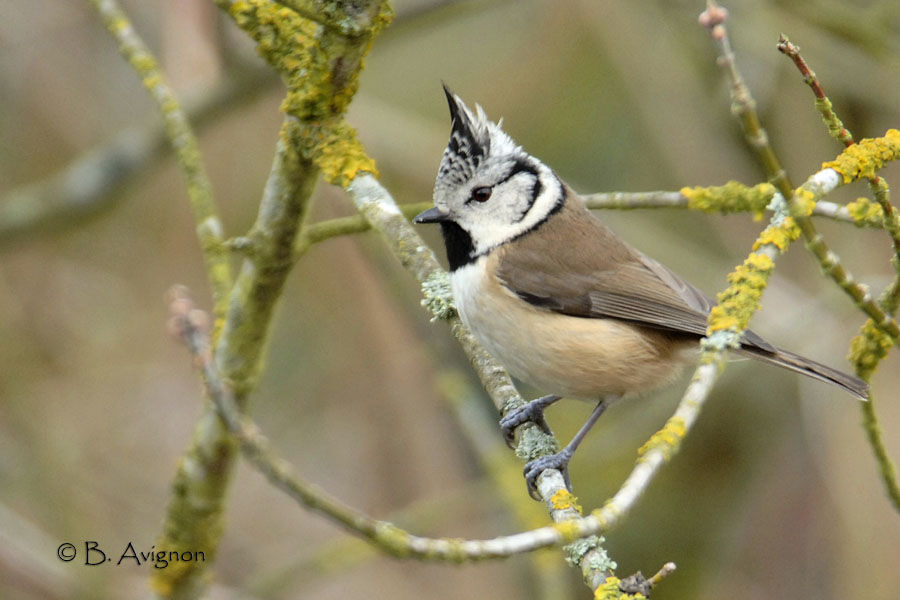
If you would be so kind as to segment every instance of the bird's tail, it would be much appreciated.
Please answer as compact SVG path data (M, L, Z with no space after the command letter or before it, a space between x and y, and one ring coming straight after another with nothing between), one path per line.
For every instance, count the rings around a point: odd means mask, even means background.
M783 367L824 382L833 384L845 390L861 400L868 400L869 385L858 377L843 372L794 353L780 349L769 350L752 346L742 346L738 352L759 360Z

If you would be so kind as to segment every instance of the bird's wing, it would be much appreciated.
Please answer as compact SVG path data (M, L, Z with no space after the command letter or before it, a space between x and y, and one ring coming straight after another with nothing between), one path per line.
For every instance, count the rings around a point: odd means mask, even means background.
M499 249L498 278L511 291L534 306L573 316L593 318L614 318L645 326L698 337L705 335L708 315L714 302L702 292L661 264L631 247L580 206L567 202L562 212L551 217L535 231L518 238ZM742 341L748 345L768 350L775 348L749 330ZM556 240L551 248L546 240Z

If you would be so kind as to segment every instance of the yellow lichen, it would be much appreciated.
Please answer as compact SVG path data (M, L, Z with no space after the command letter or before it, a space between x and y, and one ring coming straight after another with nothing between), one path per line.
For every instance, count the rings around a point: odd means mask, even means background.
M799 187L794 193L793 200L790 207L792 214L796 217L803 217L810 216L815 208L816 200L815 194L811 191L803 187Z
M759 236L753 245L752 250L755 251L764 245L770 244L776 247L779 251L784 252L790 244L800 236L801 232L793 218L787 217L779 225L767 227Z
M380 522L375 529L375 538L381 548L385 549L393 555L399 557L403 557L408 556L410 550L408 533L388 522Z
M768 276L774 268L774 263L771 258L764 254L753 252L745 260L743 264L739 266L727 277L731 285L717 296L718 304L712 309L709 320L708 332L724 330L741 330L745 328L751 316L758 308L762 292L766 287Z
M881 205L866 198L862 197L854 201L847 204L846 207L848 212L853 219L855 224L860 227L865 226L882 226L884 223L884 214Z
M623 592L620 588L621 580L615 576L611 576L606 578L604 582L594 590L594 600L643 600L647 599L644 595L639 593L631 594Z
M680 190L681 195L687 198L689 208L709 213L719 212L723 213L752 212L756 218L760 218L775 193L775 187L768 183L764 183L749 187L735 181L730 181L721 186L684 188Z
M654 450L661 450L667 460L677 449L687 430L686 424L682 417L671 417L666 423L663 428L653 434L649 440L639 448L638 453L639 457L643 457L648 453Z
M576 497L565 488L561 488L554 493L550 501L554 509L558 510L573 509L582 515L582 507L578 502Z
M873 374L878 365L893 345L890 337L878 329L870 318L862 326L859 334L852 339L848 359L854 366L856 371L862 378L867 379Z
M822 169L831 168L838 172L846 183L862 178L872 178L885 163L900 158L900 131L890 128L882 138L868 138L846 148L835 160L823 163Z
M573 519L568 520L553 524L553 526L560 534L566 542L571 542L578 539L583 536L583 534L580 528L578 520Z
M324 178L330 183L345 187L361 172L368 172L377 175L377 171L374 160L367 156L364 149L358 139L355 130L348 124L343 121L336 126L328 130L325 136L318 144L316 153L313 158L322 171Z
M361 172L377 173L373 159L367 156L353 129L342 118L358 87L358 78L364 56L368 51L374 34L389 23L392 13L389 6L383 5L363 38L349 41L344 36L324 33L321 25L302 18L291 10L260 0L247 0L230 6L230 13L240 27L246 30L257 43L257 51L281 74L288 91L281 107L284 112L298 119L302 130L290 142L304 159L314 162L328 182L345 187ZM336 12L330 18L341 19Z

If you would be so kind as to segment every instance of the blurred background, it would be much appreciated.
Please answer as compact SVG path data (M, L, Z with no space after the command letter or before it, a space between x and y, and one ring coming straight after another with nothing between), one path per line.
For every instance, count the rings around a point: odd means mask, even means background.
M95 540L117 557L128 543L147 551L158 536L175 468L202 408L202 387L184 348L166 338L163 293L174 283L186 284L206 309L210 302L183 181L166 149L109 192L57 210L35 228L15 225L33 209L28 194L70 197L75 183L59 184L53 177L97 148L158 128L160 116L87 2L10 2L0 26L0 598L140 598L152 566L63 564L54 554L59 543ZM349 116L398 203L427 201L449 128L441 80L488 115L580 192L674 190L684 186L760 182L762 172L743 142L706 31L696 24L703 1L396 1L397 20L375 43ZM679 567L653 598L894 598L900 585L900 518L887 501L853 399L832 387L745 360L726 370L690 438L606 545L623 576L674 561ZM444 325L428 323L416 284L373 234L324 241L305 256L291 275L273 326L266 368L253 399L252 415L299 472L352 505L424 535L488 538L523 528L491 486L453 406L439 390L448 373L471 383L474 378ZM233 482L210 598L587 598L588 591L555 550L509 560L457 566L398 561L371 552L329 522L300 508L242 463ZM731 1L729 27L737 57L775 148L796 185L841 150L826 134L795 66L775 49L780 32L799 44L849 129L860 139L900 126L900 5L892 0ZM197 128L228 236L243 234L252 223L273 154L283 90L239 30L205 0L122 1L182 98L202 109ZM864 320L798 243L780 262L752 327L773 342L845 370L848 343ZM763 224L747 216L717 217L673 209L599 213L621 235L712 294L724 287L726 274L742 260ZM665 391L613 407L589 436L571 466L575 490L588 510L612 495L631 469L637 448L671 415L685 381ZM819 220L821 230L855 276L878 293L892 276L886 234ZM900 363L894 351L873 379L878 411L892 458L900 461ZM568 440L592 408L570 400L547 414L560 440ZM342 191L320 184L314 197L311 220L353 213ZM500 443L493 410L485 396L478 401L487 444ZM869 193L858 184L829 198L844 202ZM444 259L435 227L422 233ZM536 563L555 573L550 580L534 573ZM514 478L522 466L504 450ZM896 164L883 174L900 186Z

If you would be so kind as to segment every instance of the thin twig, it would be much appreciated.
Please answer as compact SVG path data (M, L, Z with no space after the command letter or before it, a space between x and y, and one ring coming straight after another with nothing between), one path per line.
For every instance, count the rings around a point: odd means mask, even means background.
M120 51L141 78L143 83L158 106L165 122L166 133L177 159L177 163L185 175L190 203L197 225L196 230L206 264L207 276L212 290L216 317L220 317L225 312L225 301L232 282L232 275L228 254L223 244L223 227L217 214L210 182L203 166L198 143L187 118L173 92L166 82L155 58L131 25L130 21L115 0L89 0L100 15L108 30L118 42Z
M816 105L830 134L848 148L856 142L852 134L833 111L831 102L826 95L823 87L800 53L800 49L782 33L777 47L779 51L790 57L816 98ZM874 174L868 178L869 185L882 211L885 228L891 236L894 250L893 264L898 273L893 282L885 291L879 303L886 314L894 315L900 302L900 220L894 207L889 201L889 189L884 179ZM875 395L870 393L869 402L859 404L863 415L863 424L888 496L896 510L900 511L900 484L897 477L897 470L887 451L875 409ZM853 359L857 374L868 381L878 364L887 354L887 347L876 340L869 340L868 336L877 336L871 317L851 344Z
M756 113L754 101L737 67L725 26L728 12L712 0L708 0L707 9L700 17L701 24L709 29L711 37L719 51L718 63L725 71L731 84L732 110L740 121L748 144L756 153L770 180L779 190L787 202L791 215L797 224L807 246L828 276L853 299L856 306L871 318L879 329L885 332L896 345L900 345L900 326L878 306L864 287L856 283L853 277L842 264L837 254L830 249L808 216L814 205L809 196L801 198L795 192L787 174L781 166ZM860 172L851 173L844 170L836 170L846 179L845 183L860 177ZM895 154L881 160L894 160L900 156L900 147L894 146ZM889 146L893 143L885 136L885 145Z
M833 111L830 99L826 96L823 86L800 53L800 48L793 43L782 33L776 48L792 60L816 98L816 105L830 134L847 148L856 143L852 134ZM895 208L889 201L889 188L884 179L877 174L873 174L867 178L876 201L882 209L884 226L887 232L891 235L894 252L894 264L900 278L900 219Z
M93 216L112 208L127 196L118 192L120 187L162 155L169 147L165 129L156 123L128 128L119 132L113 139L86 152L47 178L8 191L0 202L0 246L4 246L47 229L55 230L81 223L81 219ZM194 102L185 104L186 119L198 129L209 124L225 110L233 110L256 98L262 93L273 88L279 81L270 72L259 68L241 68L229 71L215 87Z
M594 210L627 210L669 208L690 208L707 212L719 212L727 214L738 212L754 212L759 208L742 201L740 194L726 203L720 202L720 190L724 187L734 187L728 185L716 187L684 189L680 192L668 191L634 192L610 192L589 194L582 196L588 208ZM298 238L294 253L295 259L299 259L311 245L336 237L370 231L372 226L358 214L306 224ZM853 224L862 227L881 228L882 219L861 218L852 214L848 207L820 199L813 210L813 215ZM431 202L398 205L399 210L409 219L431 206ZM227 240L228 247L242 252L246 244L246 238ZM769 211L774 210L767 206L777 192L773 190L773 194L768 196L762 206ZM696 200L700 195L717 199L705 201L701 204ZM735 204L742 206L736 209ZM748 192L753 188L745 188Z

